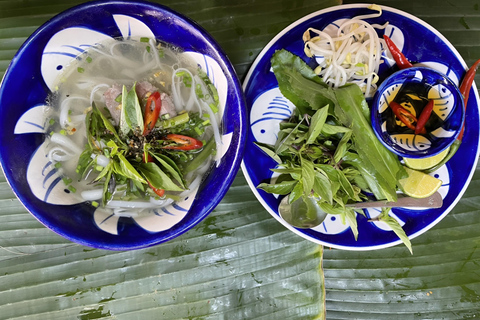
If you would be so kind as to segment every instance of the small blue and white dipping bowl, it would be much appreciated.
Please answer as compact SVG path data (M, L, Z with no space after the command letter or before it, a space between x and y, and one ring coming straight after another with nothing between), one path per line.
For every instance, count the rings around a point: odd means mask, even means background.
M96 1L83 4L61 13L44 24L29 37L14 57L0 85L0 162L6 178L19 200L45 226L73 242L96 248L114 250L132 250L156 245L179 236L200 222L214 209L224 196L234 179L241 163L246 135L246 110L242 88L231 64L223 51L212 37L196 23L164 6L147 2L125 1ZM87 48L104 39L120 37L127 38L150 37L179 48L191 56L207 74L218 90L222 120L222 151L216 154L218 161L208 176L192 194L167 207L151 209L151 214L139 217L124 217L93 206L73 196L65 186L60 175L45 156L44 145L46 128L44 107L46 99L52 89L52 83L64 66L74 59Z
M424 67L414 67L398 71L385 79L379 87L373 99L371 113L371 119L373 130L378 138L386 148L400 157L415 158L423 158L433 156L445 150L456 140L464 123L465 113L464 100L456 84L445 75L433 69ZM429 100L434 100L434 107L430 117L426 123L425 128L427 133L415 135L413 130L409 128L396 117L389 105L394 100L418 119L423 108Z

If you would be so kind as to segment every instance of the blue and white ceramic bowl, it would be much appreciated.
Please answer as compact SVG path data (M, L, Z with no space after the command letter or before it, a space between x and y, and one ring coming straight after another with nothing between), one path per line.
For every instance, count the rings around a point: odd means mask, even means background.
M430 68L420 67L413 67L396 72L383 81L375 94L372 104L371 117L373 130L380 141L392 152L402 157L419 158L434 156L449 147L455 140L460 132L464 122L464 106L463 97L454 82L442 73ZM416 134L395 116L390 106L391 102L396 102L418 119L424 107L429 100L433 100L434 106L431 114L425 125L426 133Z
M28 210L44 225L67 239L91 247L114 250L138 249L162 243L184 233L205 218L223 198L238 171L242 157L246 132L246 115L243 93L233 68L223 51L210 35L194 22L164 6L145 2L125 1L99 1L84 4L65 11L44 24L27 39L13 59L0 86L0 161L6 177L16 195ZM223 116L223 143L221 160L193 195L161 210L152 210L152 214L142 218L120 217L93 207L71 197L56 169L41 155L45 137L45 116L42 110L53 81L62 68L90 46L105 39L118 37L130 38L150 37L176 46L195 59L217 87Z

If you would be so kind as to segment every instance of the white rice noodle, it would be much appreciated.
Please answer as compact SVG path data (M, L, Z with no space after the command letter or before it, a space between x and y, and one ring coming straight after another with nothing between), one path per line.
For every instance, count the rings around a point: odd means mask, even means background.
M194 78L192 73L188 69L182 68L178 68L173 72L172 77L172 94L175 106L183 107L188 111L192 111L194 104L196 100L195 83ZM188 74L192 80L192 84L190 88L186 88L186 90L182 90L183 85L183 81L176 74L180 72L184 72Z
M151 197L149 201L150 203L154 204L158 208L166 206L174 202L174 200L170 198L158 199L153 198L155 197Z
M76 154L70 152L60 147L55 147L51 149L50 149L48 153L48 159L53 162L62 162L67 161L76 157Z
M305 43L305 53L310 57L315 56L319 62L319 66L315 71L325 82L333 87L339 87L349 83L355 83L360 86L366 97L372 97L376 89L377 75L381 61L382 46L383 40L379 39L374 27L383 28L387 25L371 25L361 19L375 18L381 15L380 8L373 8L379 10L378 13L367 15L357 17L346 21L340 25L335 36L330 35L325 32L310 27L304 34L303 39ZM312 38L311 34L316 34Z
M87 98L78 96L71 96L73 97L68 97L63 100L61 104L59 118L60 124L62 128L74 127L79 124L83 122L85 118L83 111L88 105L89 101ZM78 103L78 101L82 101L85 103ZM77 101L76 103L72 103L72 101Z
M111 199L106 206L108 208L154 208L158 206L157 204L152 203L149 201L136 201L112 200Z
M155 39L149 39L149 44L151 49L150 49L155 59L156 65L159 66L161 65L159 54L156 45L156 41L153 40Z
M59 133L53 133L50 138L52 142L60 146L65 147L70 150L73 154L78 155L79 155L84 151L79 147L69 138ZM69 151L65 152L68 153L68 152Z
M110 88L110 85L103 83L96 85L92 90L90 96L90 104L92 105L94 101L95 93L96 93L102 88ZM100 96L103 98L103 95Z
M103 189L101 188L99 189L95 189L82 191L81 194L82 199L83 199L86 201L92 201L102 199L103 195Z
M97 155L92 153L91 156L92 159L96 159L96 164L102 167L106 167L110 161L110 159L103 155Z

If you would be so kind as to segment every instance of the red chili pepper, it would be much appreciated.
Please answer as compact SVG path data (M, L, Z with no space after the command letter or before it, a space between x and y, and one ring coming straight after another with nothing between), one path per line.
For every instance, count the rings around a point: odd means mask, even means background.
M427 104L423 109L418 119L417 123L415 127L415 134L419 134L423 132L421 131L426 131L425 126L426 123L430 117L434 106L434 100L429 100Z
M415 131L416 127L416 123L418 122L416 117L398 103L394 101L391 101L389 105L392 110L397 118L409 128ZM426 131L425 128L423 128L420 133L425 135Z
M144 130L143 135L145 136L149 134L155 125L158 119L160 112L162 104L160 93L156 91L148 97L145 109L144 118Z
M388 48L392 55L399 69L404 69L409 68L414 66L412 64L405 56L398 48L395 44L387 35L383 35L383 37L386 43Z
M194 138L182 135L176 134L168 134L166 137L167 140L171 140L178 144L176 145L168 145L163 147L164 149L177 150L194 150L203 147L203 143L200 141Z
M159 197L163 197L163 196L165 192L165 190L163 189L158 189L154 187L153 186L148 180L147 182L149 186Z
M479 59L471 66L465 75L463 80L459 89L464 98L464 105L466 111L466 109L469 96L470 90L472 86L474 79L477 70L480 65L480 59ZM461 141L463 139L464 129L464 124L458 136L457 139Z

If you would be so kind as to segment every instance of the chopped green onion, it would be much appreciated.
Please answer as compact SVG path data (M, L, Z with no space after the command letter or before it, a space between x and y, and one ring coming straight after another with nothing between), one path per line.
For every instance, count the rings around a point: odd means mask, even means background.
M150 46L147 46L146 49L146 50L149 54L151 50Z
M50 119L49 124L51 125L55 124L55 120L54 119Z
M219 110L217 106L214 104L213 103L209 104L209 105L211 109L214 113L217 113Z
M202 123L203 126L206 126L210 124L210 120L208 119L203 122Z
M89 57L86 58L87 63L91 63L93 59L89 56Z
M60 162L56 162L58 163L55 163L54 167L57 169L59 169L63 166L62 165Z
M201 85L199 84L197 84L195 90L197 97L200 99L204 98L204 96Z
M141 42L147 43L151 40L147 37L141 37L140 39L140 43Z
M69 190L73 193L74 193L76 192L76 188L71 185L68 186L68 190Z
M119 94L115 99L116 102L121 103L122 101L122 94Z
M195 127L194 126L194 130L199 136L203 134L203 130L199 129L201 128Z
M66 133L67 135L66 130L63 129L58 132L62 135L66 135Z
M86 70L84 68L78 67L77 70L79 73L82 73Z
M72 179L70 178L65 177L62 179L66 186L67 185L68 185L72 183Z
M92 206L94 206L96 209L99 205L100 204L96 201L93 201L91 202Z
M159 48L158 50L158 54L160 58L164 58L165 56L165 54L162 48Z

